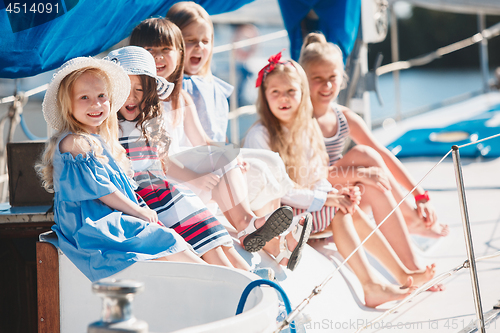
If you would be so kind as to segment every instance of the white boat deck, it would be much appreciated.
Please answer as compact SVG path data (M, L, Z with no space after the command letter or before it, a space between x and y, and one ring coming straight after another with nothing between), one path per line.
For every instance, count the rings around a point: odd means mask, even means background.
M424 292L378 323L374 324L362 332L384 332L394 331L417 332L458 332L475 320L475 311L469 269L461 269L459 272L443 281L447 290L440 292ZM450 225L450 235L438 240L415 237L415 243L421 264L437 263L437 275L447 272L464 263L467 258L464 235L452 160L450 155L424 182L423 186L429 191L440 222ZM350 269L343 268L340 273L335 274L322 293L312 299L305 311L310 320L304 327L307 332L355 332L399 302L387 303L375 309L364 307L362 287ZM492 254L500 250L500 177L496 171L500 169L500 159L488 160L470 160L463 160L463 170L469 214L476 258ZM277 270L277 279L288 295L294 307L310 294L314 287L320 284L343 261L332 243L324 247L316 246L322 255L310 246L306 247L302 260L295 271L291 272L276 265L269 256L262 251L250 258L250 254L240 251L252 264L260 266L270 266ZM500 299L500 257L477 263L481 297L484 312L491 310ZM440 158L415 158L402 160L416 179L420 179L438 162ZM374 259L370 259L382 277L390 281L395 281ZM500 332L500 321L487 326L487 332Z
M475 308L469 269L464 268L442 282L447 290L440 292L424 292L379 322L367 328L362 332L459 332L475 320ZM429 192L440 222L449 225L451 234L438 240L414 237L415 245L421 265L437 264L436 276L449 271L464 263L467 258L463 228L451 153L421 184ZM305 312L310 321L297 331L318 332L355 332L399 302L393 302L371 309L364 306L362 287L350 269L344 267L340 273L335 274L322 293L312 299ZM462 168L476 258L493 254L500 249L500 158L494 159L462 159ZM241 253L256 266L272 266L277 272L277 278L295 307L343 261L332 243L326 246L316 243L315 249L307 245L301 262L295 271L291 272L275 264L269 256L262 251L253 256L240 249ZM477 263L481 299L484 313L490 310L500 301L500 257ZM416 180L423 178L441 158L411 158L401 160ZM475 113L474 106L484 111L487 106L500 102L500 94L494 93L463 106L469 110L469 116ZM444 116L442 120L433 117L437 126L450 120L453 110L445 108L436 114ZM382 278L394 282L391 276L374 259L370 258ZM495 321L486 327L488 332L500 332L500 321ZM411 125L407 123L394 129L401 133L419 123L413 119ZM390 134L378 132L377 136L389 140Z

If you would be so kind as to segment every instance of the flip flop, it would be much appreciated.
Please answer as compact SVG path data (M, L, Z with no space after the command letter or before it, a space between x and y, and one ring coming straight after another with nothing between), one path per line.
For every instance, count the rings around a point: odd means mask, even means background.
M279 235L288 228L292 221L293 215L292 209L288 206L282 206L264 217L266 221L259 229L256 229L255 224L257 217L253 217L246 229L237 234L239 238L246 236L243 242L244 249L249 252L256 252L263 248L268 241Z
M291 232L293 237L298 243L293 252L289 250L287 241L284 234L280 236L280 254L274 259L279 263L282 259L286 258L288 259L287 268L293 271L297 266L301 258L303 248L307 242L309 238L312 228L312 215L307 212L304 216L305 218L302 226L299 222L302 217L301 215L294 217L295 222L297 227Z

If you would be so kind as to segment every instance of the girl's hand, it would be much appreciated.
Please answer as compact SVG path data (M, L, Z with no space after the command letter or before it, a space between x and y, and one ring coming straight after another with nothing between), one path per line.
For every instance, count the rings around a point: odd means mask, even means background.
M356 208L356 204L352 201L351 200L350 196L345 194L335 193L333 191L327 194L327 198L325 204L326 206L335 207L339 209L345 214L352 214L354 213Z
M158 217L156 211L153 210L148 207L140 207L138 211L138 215L137 217L142 219L150 223L157 223L161 225L163 224L158 223Z
M360 204L361 196L361 192L359 187L357 186L352 186L348 187L343 187L340 193L349 197L349 198L355 205L359 205Z
M430 204L429 201L423 201L423 200L417 202L417 208L416 208L418 215L420 218L424 223L426 227L426 228L430 228L437 220L437 215L434 209Z
M391 190L391 186L387 175L382 168L371 166L373 167L358 167L356 170L360 182L366 185L374 186L382 191Z
M247 172L248 170L248 163L245 161L243 159L239 154L236 159L238 165L240 169L243 174Z
M204 191L210 191L219 183L220 179L221 178L217 175L212 173L207 173L188 182L200 189Z

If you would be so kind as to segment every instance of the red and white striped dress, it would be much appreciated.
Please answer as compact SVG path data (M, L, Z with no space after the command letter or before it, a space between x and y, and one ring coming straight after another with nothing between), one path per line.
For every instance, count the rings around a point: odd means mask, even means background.
M206 252L218 246L232 246L232 239L225 228L211 213L201 200L190 190L186 186L169 181L165 177L156 147L149 146L134 122L120 120L120 135L119 142L124 147L131 162L134 173L134 179L138 186L136 191L144 200L149 207L157 212L159 220L167 227L173 229L187 241L200 256Z

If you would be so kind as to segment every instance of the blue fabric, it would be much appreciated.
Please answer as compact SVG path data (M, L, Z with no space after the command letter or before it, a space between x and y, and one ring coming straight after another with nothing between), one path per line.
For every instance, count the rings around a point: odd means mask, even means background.
M338 45L344 53L344 62L352 50L356 39L360 20L361 10L361 0L278 0L285 25L290 41L290 51L292 59L298 61L303 40L301 26L301 22L307 15L312 8L319 18L319 29L325 36L327 40Z
M224 81L214 76L209 80L200 76L194 75L191 76L185 75L183 81L183 87L191 96L197 109L201 124L206 133L213 141L220 142L226 142L226 135L228 120L229 104L227 100L233 91L233 87Z
M28 1L19 2L20 6L16 9L11 6L14 1L0 1L0 78L18 78L31 76L60 67L67 60L80 56L94 56L107 50L114 45L129 36L133 28L143 20L152 16L165 16L168 10L177 0L57 0L53 1L52 12L48 14L48 8L39 5L48 1ZM252 0L196 0L211 15L235 10ZM36 5L38 13L31 12L32 4ZM10 13L4 7L11 2Z
M142 220L112 209L98 199L118 190L135 203L138 202L132 186L127 177L104 149L104 153L110 161L105 164L90 151L84 158L81 154L75 158L68 152L62 154L57 147L53 160L54 169L53 173L55 194L54 203L54 217L56 224L52 228L58 236L59 247L68 258L92 281L110 276L131 265L135 262L157 258L185 250L187 246L180 236L170 229L154 224L150 224Z
M328 192L323 191L319 190L315 190L314 193L314 198L311 204L308 208L307 211L309 212L313 212L318 211L322 209L326 201Z

